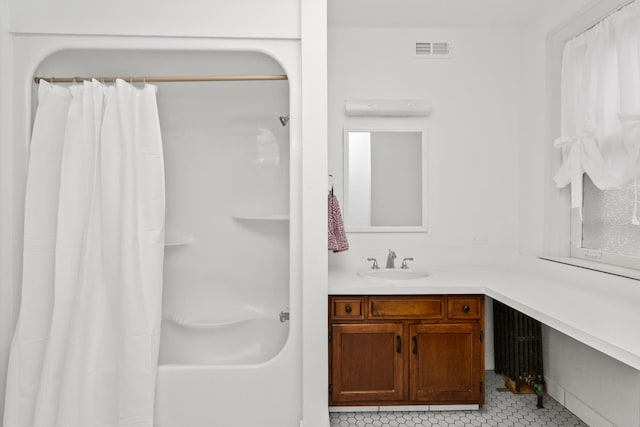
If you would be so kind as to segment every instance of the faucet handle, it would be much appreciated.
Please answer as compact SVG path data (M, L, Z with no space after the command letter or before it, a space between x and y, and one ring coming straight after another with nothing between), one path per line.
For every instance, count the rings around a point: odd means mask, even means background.
M402 265L401 264L401 269L408 269L407 261L412 261L415 259L412 257L406 257L408 258L403 258Z
M367 258L367 261L373 261L373 265L372 265L371 269L379 269L379 267L376 259L374 258Z

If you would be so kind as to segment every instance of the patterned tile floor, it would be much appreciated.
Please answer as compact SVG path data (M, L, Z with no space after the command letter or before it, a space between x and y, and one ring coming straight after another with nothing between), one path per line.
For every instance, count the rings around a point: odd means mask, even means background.
M540 409L536 408L536 396L531 394L516 394L496 390L505 386L501 376L497 375L492 371L486 371L486 402L480 410L470 411L414 412L388 412L334 413L330 414L331 427L415 427L419 426L440 427L477 426L497 426L562 427L586 426L586 424L549 396L544 395L544 408Z

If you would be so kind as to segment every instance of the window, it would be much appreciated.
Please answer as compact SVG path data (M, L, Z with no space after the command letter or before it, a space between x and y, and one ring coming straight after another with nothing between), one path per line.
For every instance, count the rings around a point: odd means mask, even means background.
M584 175L582 221L576 209L572 215L572 223L571 256L633 268L638 268L640 256L640 226L631 223L632 211L636 200L635 196L636 188L635 182L631 182L619 189L599 190L593 183L589 177Z
M559 188L571 184L571 256L627 267L640 269L640 221L638 217L638 194L640 190L640 0L636 0L606 18L588 30L568 41L565 45L562 60L561 95L561 135L554 143L563 151L563 163L554 178Z

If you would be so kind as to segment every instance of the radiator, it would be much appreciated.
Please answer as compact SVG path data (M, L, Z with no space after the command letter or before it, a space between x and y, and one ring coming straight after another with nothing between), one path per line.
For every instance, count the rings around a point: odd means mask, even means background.
M541 323L506 305L493 300L494 332L495 372L505 376L505 382L508 383L507 376L515 387L515 392L521 392L521 387L531 386L540 398L538 405L542 405L541 398L544 381L543 376L543 365L541 331Z

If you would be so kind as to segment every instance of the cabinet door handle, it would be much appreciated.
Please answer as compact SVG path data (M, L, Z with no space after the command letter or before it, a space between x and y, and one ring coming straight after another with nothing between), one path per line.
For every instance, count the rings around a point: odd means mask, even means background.
M413 344L413 348L412 353L415 355L419 354L418 353L418 349L417 336L413 336L415 337L412 337Z
M470 311L470 307L468 305L464 305L463 307L463 311L464 313L468 313Z
M397 342L397 347L396 352L399 354L403 353L402 352L402 342L400 334L399 336L398 334L396 338Z
M352 311L352 307L349 305L348 304L345 308L346 313L351 313Z

